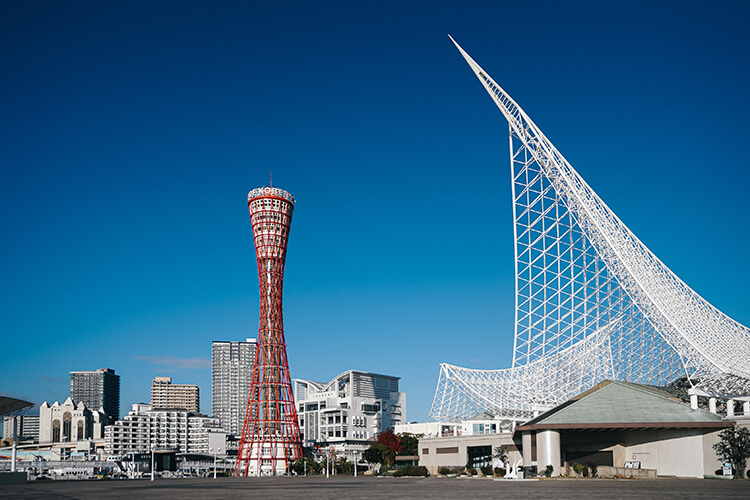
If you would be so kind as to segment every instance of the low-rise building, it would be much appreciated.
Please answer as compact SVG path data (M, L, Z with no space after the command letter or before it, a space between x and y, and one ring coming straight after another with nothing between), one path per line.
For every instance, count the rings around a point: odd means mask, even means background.
M558 406L544 412L529 421L516 425L488 419L488 415L480 415L477 419L461 422L461 434L439 437L434 433L419 439L419 463L435 473L442 467L499 465L494 455L497 447L502 446L508 454L508 465L521 467L528 473L541 473L549 464L553 476L575 474L573 464L596 464L599 475L610 476L620 475L642 477L673 476L702 478L722 467L712 446L719 441L719 432L732 425L750 426L750 417L733 413L723 416L686 404L682 399L656 387L618 381L604 381L593 388Z
M223 449L218 454L225 454L226 435L220 425L219 419L180 409L153 408L147 404L133 404L133 408L126 417L105 429L105 452L112 456L121 456L133 453L147 453L151 451L152 446L159 450L171 450L183 453L206 454L215 453L211 450Z
M721 430L736 423L714 413L700 409L694 409L677 397L656 387L626 382L605 380L593 388L521 425L516 428L516 442L521 442L524 465L542 471L551 464L553 477L567 472L574 463L585 465L590 461L596 462L600 473L605 473L607 467L624 472L633 468L652 470L655 476L662 475L700 478L713 473L722 466L712 447L719 439L718 435Z

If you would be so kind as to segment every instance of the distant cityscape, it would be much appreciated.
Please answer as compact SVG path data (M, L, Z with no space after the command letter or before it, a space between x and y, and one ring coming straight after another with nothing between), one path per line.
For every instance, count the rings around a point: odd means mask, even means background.
M173 383L170 377L157 377L151 382L151 402L133 402L131 411L125 416L119 416L120 376L111 368L70 372L70 391L65 400L41 403L38 414L24 414L17 417L16 438L19 459L52 462L68 459L83 461L108 461L120 465L123 473L127 470L126 458L150 454L154 448L162 455L172 452L187 456L216 455L223 458L235 456L247 406L249 383L257 343L254 338L243 341L213 341L212 346L212 417L200 412L200 389L197 385ZM326 383L304 380L295 380L300 427L306 448L334 448L341 455L353 457L368 448L373 437L387 429L406 422L406 395L399 391L399 377L349 370ZM8 447L13 439L13 416L5 416L3 439Z

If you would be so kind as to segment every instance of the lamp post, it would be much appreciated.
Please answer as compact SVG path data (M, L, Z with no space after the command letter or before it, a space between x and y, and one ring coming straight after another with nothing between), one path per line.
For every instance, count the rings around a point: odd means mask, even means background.
M214 457L214 472L213 476L215 480L217 476L217 453L221 453L221 447L218 447L215 449L212 447L209 448L210 453L212 453Z
M354 477L357 477L357 458L358 452L356 451L353 452L354 462Z
M155 475L155 446L151 445L151 481L154 481Z

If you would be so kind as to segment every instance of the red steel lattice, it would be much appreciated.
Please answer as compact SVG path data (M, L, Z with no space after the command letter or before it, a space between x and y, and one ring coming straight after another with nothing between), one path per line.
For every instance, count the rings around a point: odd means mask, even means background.
M248 203L255 243L260 285L260 314L258 340L247 407L235 470L235 475L273 475L287 471L290 464L301 456L301 442L288 365L283 327L282 306L283 278L287 245L295 199L287 192L277 188L257 188L248 193Z

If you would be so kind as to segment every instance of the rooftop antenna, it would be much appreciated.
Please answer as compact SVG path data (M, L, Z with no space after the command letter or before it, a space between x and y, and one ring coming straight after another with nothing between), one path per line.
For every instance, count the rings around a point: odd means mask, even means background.
M272 182L272 170L269 171L270 175L270 186L268 187L273 187Z

